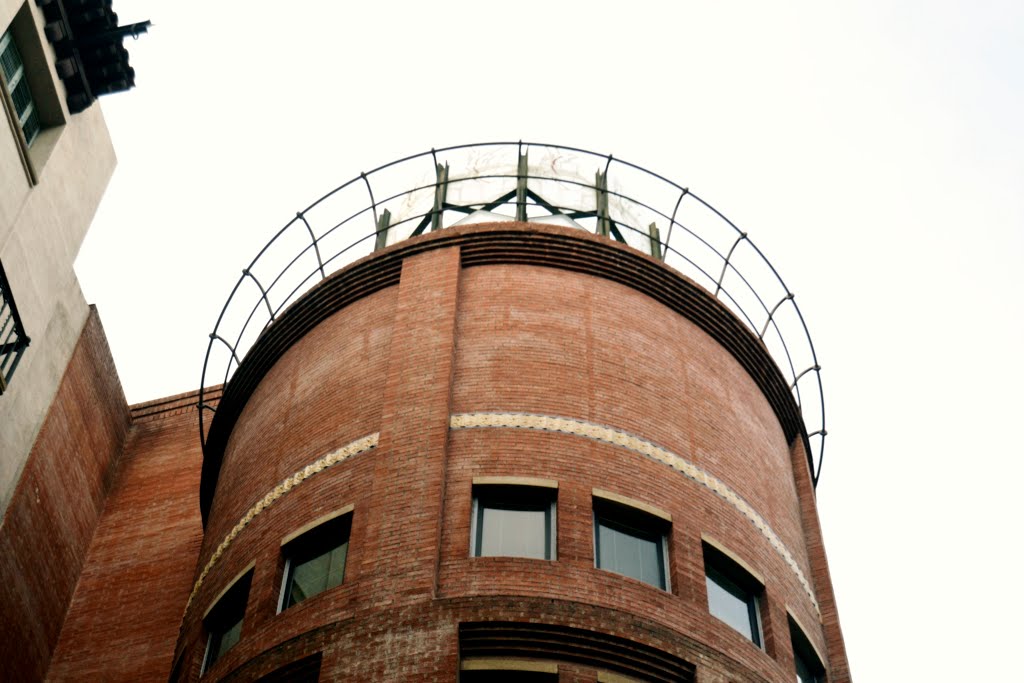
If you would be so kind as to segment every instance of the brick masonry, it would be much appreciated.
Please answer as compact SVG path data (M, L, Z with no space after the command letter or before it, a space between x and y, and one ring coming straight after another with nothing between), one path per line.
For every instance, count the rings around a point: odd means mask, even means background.
M44 679L80 574L86 561L88 548L115 477L115 469L129 426L129 414L99 318L94 307L91 311L14 493L0 529L0 656L5 681L38 681Z
M230 581L251 565L253 574L241 640L202 679L252 681L304 657L322 652L321 680L457 680L460 622L533 621L622 637L692 662L701 683L792 681L794 668L786 615L793 614L828 661L830 682L845 683L849 676L801 440L788 438L786 410L766 389L773 368L750 372L750 344L715 339L716 324L697 324L628 279L567 268L554 251L543 266L532 255L491 259L486 225L427 236L373 257L400 265L400 277L387 276L288 343L255 384L227 437L205 529L199 508L200 453L194 393L125 408L99 331L87 329L18 492L18 534L2 529L5 601L6 661L17 661L16 680L80 680L145 681L198 680L206 642L202 616ZM538 477L557 481L557 560L468 556L473 477ZM638 500L671 514L669 592L594 567L592 490L597 488ZM307 523L350 505L354 511L344 584L277 614L283 570L281 539ZM765 578L763 650L708 614L701 536L713 537ZM555 417L583 427L544 429L530 423L470 427L459 420L491 414ZM547 233L572 241L571 231L503 224L494 248ZM67 484L68 456L87 442L93 466ZM560 665L560 680L592 682L604 673L580 663ZM640 281L662 266L635 258L629 276ZM49 499L66 486L91 504ZM474 238L468 267L460 236ZM367 261L335 277L370 272ZM60 595L45 594L52 581L63 587ZM49 562L67 552L75 563ZM600 238L580 237L596 249Z
M510 263L461 267L457 245L413 253L404 262L400 281L339 310L288 349L261 381L230 435L195 578L208 566L184 619L178 647L184 681L197 678L206 642L201 616L228 582L253 561L255 569L242 640L208 672L210 679L251 680L317 651L323 652L321 680L456 680L458 622L470 620L538 620L607 632L661 648L697 665L699 681L791 681L793 666L786 612L810 628L809 638L829 657L830 681L848 681L840 634L830 626L830 587L823 580L824 556L804 529L814 514L813 493L793 474L803 450L791 448L773 407L750 375L722 345L694 324L626 284L555 268ZM532 476L558 480L558 561L469 557L469 513L473 476ZM610 490L665 509L674 516L670 540L671 591L667 592L593 567L593 488ZM345 583L278 615L277 601L283 569L279 540L293 530L345 504L354 508ZM707 614L701 534L715 538L765 577L763 650ZM450 429L453 416L494 412L550 415L607 427L663 448L710 475L702 482L634 449L577 434L512 428ZM368 434L379 434L377 447L347 456L278 495L241 529L238 521L295 473ZM564 667L562 680L596 680L594 669ZM239 529L211 566L210 561L232 529Z
M202 534L198 497L201 450L197 435L199 425L192 395L193 409L135 420L129 434L113 488L96 530L46 679L52 681L165 681L170 670L183 607L189 591Z

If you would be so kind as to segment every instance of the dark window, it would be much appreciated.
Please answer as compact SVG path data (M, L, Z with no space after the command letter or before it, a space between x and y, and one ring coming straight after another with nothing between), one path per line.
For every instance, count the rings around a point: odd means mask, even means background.
M318 653L293 662L259 678L255 683L318 683L321 666L322 653Z
M23 60L12 33L9 29L0 36L0 75L5 89L14 105L14 114L24 135L26 144L31 146L41 129L40 119L30 90Z
M598 670L599 678L602 671L637 681L672 683L695 683L695 666L666 651L635 641L597 631L531 621L513 622L464 622L459 624L459 653L462 670L462 681L545 680L542 676L555 676L554 672L507 672L508 678L498 678L497 670L506 669L499 660L529 660L540 669L557 668L559 662L570 662L575 665ZM533 619L544 615L532 614L517 617ZM495 666L491 671L484 670L489 663ZM514 678L518 673L523 679Z
M232 585L205 617L203 623L209 635L206 655L204 660L203 671L205 672L240 640L246 605L248 598L253 572L250 570Z
M343 583L351 528L352 515L348 513L323 523L285 545L282 549L285 559L284 581L281 604L283 610L320 593Z
M185 656L185 652L182 652L178 657L175 663L167 683L182 683L184 676Z
M761 648L762 642L759 609L759 597L763 591L763 586L737 563L723 553L705 543L703 547L709 610L712 615L723 621Z
M487 556L508 556L555 560L555 541L556 489L521 485L479 485L474 487L471 527L471 554L478 557Z
M463 670L460 674L460 683L557 683L559 677L557 673L551 673L517 670L504 670L491 669L487 670Z
M595 563L596 567L634 578L664 590L668 590L667 575L667 535L670 523L653 515L631 507L602 499L594 499L595 532Z
M826 682L824 667L806 636L793 619L788 618L796 673L797 683L822 683Z

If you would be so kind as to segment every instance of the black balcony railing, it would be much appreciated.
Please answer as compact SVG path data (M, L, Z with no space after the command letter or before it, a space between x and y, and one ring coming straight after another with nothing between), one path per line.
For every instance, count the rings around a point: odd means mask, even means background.
M314 202L282 227L243 270L210 335L200 388L200 430L204 446L209 431L206 416L217 408L206 386L228 382L252 345L289 305L326 277L352 261L407 238L459 224L511 220L552 223L600 234L651 255L703 287L734 313L766 347L788 383L802 415L811 451L808 455L815 485L820 475L826 434L821 369L805 322L791 290L747 234L687 188L629 162L571 147L521 142L498 142L446 147L402 158L357 176Z
M2 263L0 263L0 395L5 392L30 340L25 331L5 272Z

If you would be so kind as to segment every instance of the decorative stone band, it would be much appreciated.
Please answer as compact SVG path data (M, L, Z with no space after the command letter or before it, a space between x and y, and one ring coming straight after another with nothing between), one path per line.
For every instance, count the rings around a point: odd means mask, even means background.
M820 609L811 585L787 548L761 515L756 512L745 500L720 480L676 454L646 440L614 428L581 420L554 416L520 413L465 413L451 415L450 424L451 429L486 428L517 428L561 433L588 438L618 446L665 464L697 483L709 489L730 504L753 524L792 570L820 617Z
M218 545L196 581L192 590L185 608L187 612L207 576L213 567L220 559L230 545L241 532L254 518L267 509L288 492L312 476L351 457L376 447L379 440L379 433L374 433L363 437L331 452L296 472L281 482L254 505L247 512Z

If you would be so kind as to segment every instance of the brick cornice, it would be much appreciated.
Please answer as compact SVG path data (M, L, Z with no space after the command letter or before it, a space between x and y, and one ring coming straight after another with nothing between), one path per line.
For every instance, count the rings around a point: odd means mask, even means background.
M129 406L132 423L145 422L169 417L198 410L199 390L192 391L139 403ZM205 388L204 399L207 404L216 406L223 388L221 385Z

